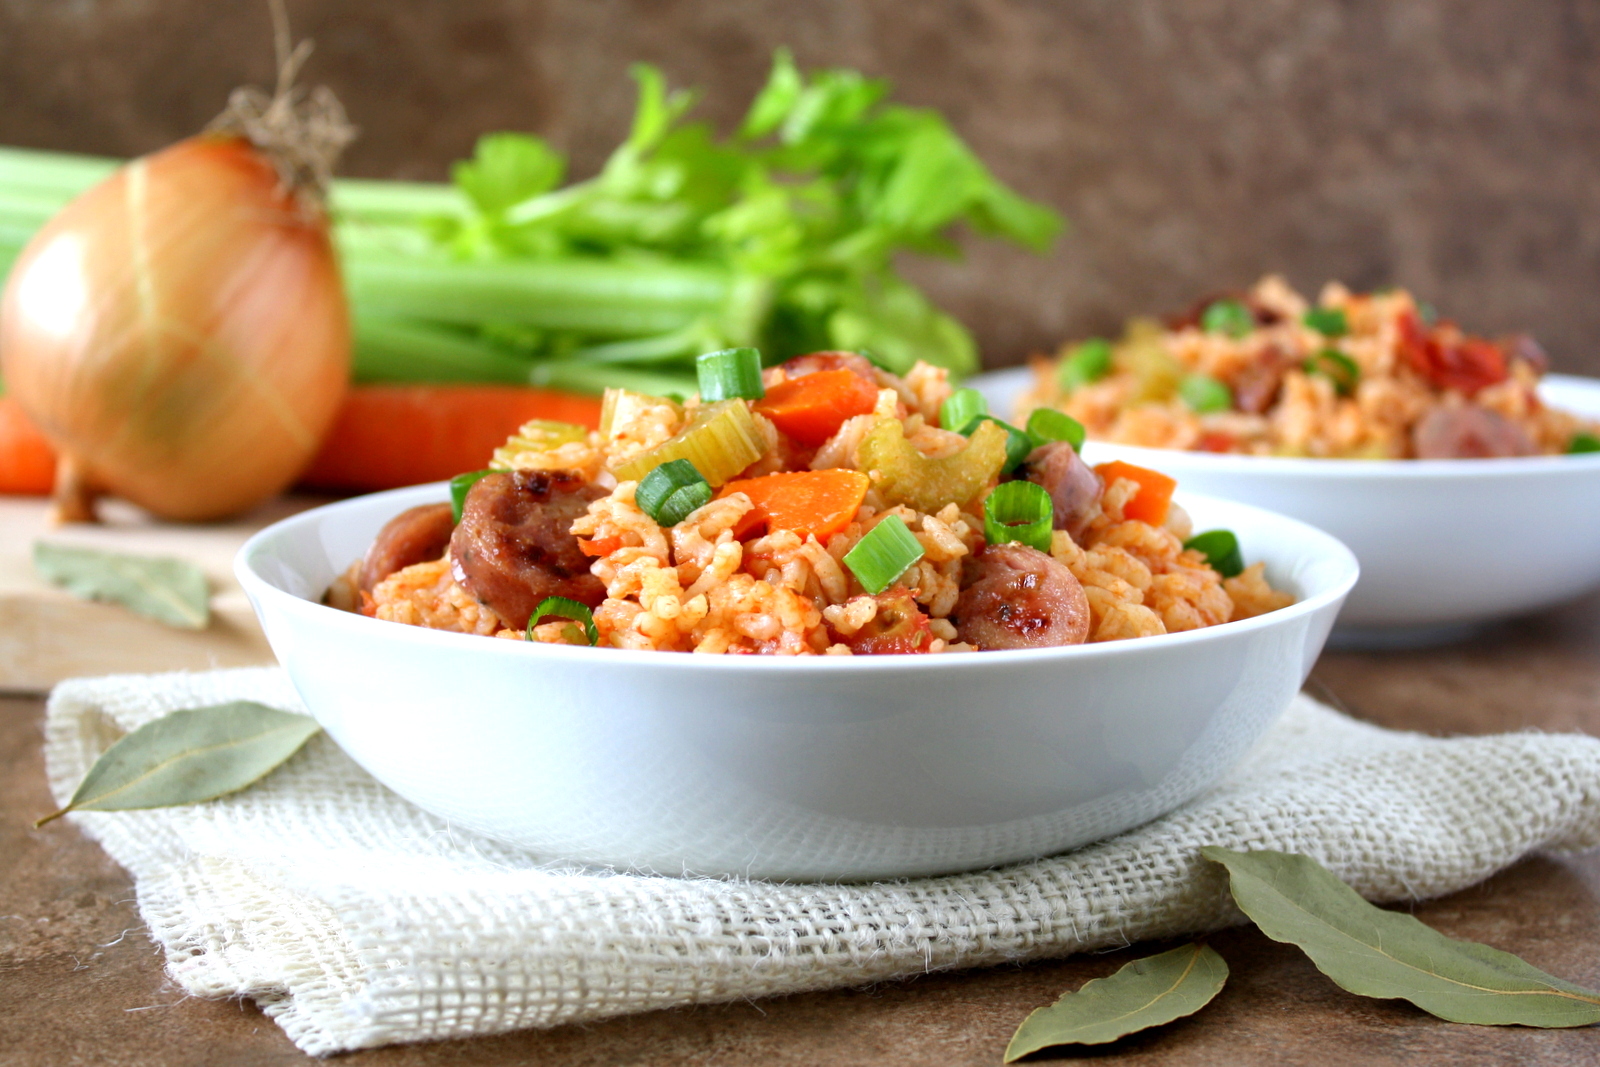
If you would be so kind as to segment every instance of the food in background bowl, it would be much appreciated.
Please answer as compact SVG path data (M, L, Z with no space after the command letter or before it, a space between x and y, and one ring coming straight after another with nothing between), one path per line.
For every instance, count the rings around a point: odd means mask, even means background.
M1124 445L1263 456L1362 459L1448 459L1517 457L1600 450L1598 425L1542 402L1536 387L1548 361L1535 341L1525 335L1494 340L1469 335L1399 288L1358 295L1335 283L1327 285L1313 306L1280 279L1269 275L1247 292L1207 299L1166 323L1134 319L1116 343L1097 339L1066 347L1055 360L1036 360L1034 387L1021 398L1022 409L1047 406L1069 413L1086 427L1091 438Z
M379 619L500 638L654 651L849 655L1038 648L1153 636L1213 626L1283 608L1294 598L1268 585L1260 563L1247 567L1230 530L1195 533L1183 508L1171 505L1172 479L1120 461L1092 469L1078 456L1082 429L1067 418L1034 420L1025 431L991 418L972 390L951 390L944 370L919 363L902 379L850 353L813 353L762 372L756 352L741 348L700 357L701 394L686 401L619 390L608 391L599 432L557 423L532 422L495 454L494 468L461 479L458 511L441 503L410 510L387 524L331 597Z
M1186 489L1268 508L1326 530L1349 546L1360 561L1362 576L1340 615L1334 641L1348 645L1382 646L1437 643L1460 638L1479 624L1549 607L1600 586L1600 453L1484 459L1382 461L1261 456L1150 448L1090 440L1082 452L1089 463L1119 460L1158 469L1180 480ZM1600 420L1600 381L1551 373L1540 380L1539 393L1545 406ZM1011 411L1036 383L1030 368L1014 368L971 379L994 410Z

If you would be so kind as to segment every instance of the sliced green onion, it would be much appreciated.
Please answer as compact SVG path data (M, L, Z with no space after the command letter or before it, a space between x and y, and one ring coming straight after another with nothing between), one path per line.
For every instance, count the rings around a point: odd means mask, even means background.
M1007 432L1006 459L1001 471L1001 475L1008 475L1027 458L1036 445L1028 433L990 415L984 414L972 418L959 432L964 436L971 437L984 420L993 422Z
M843 561L867 592L875 595L887 589L924 555L923 547L898 515L891 514L878 523L844 556Z
M1051 497L1046 490L1031 481L1019 480L1002 483L991 492L984 504L985 538L989 545L1017 542L1044 552L1050 551L1053 534L1052 520L1053 508Z
M1200 322L1203 330L1214 333L1223 333L1236 338L1245 336L1255 327L1255 319L1253 313L1241 302L1229 299L1223 299L1210 304L1202 314Z
M1236 535L1231 530L1219 529L1201 533L1184 542L1183 548L1198 551L1205 556L1209 566L1225 578L1236 576L1244 570L1244 562Z
M1077 420L1063 412L1048 408L1039 408L1030 413L1025 430L1033 440L1036 446L1055 441L1065 441L1076 451L1080 451L1086 436L1085 428Z
M547 615L570 620L581 625L590 646L598 644L598 633L591 610L583 604L567 598L552 596L542 601L530 616L527 624L525 636L530 641L535 641L534 630L540 618Z
M1567 448L1567 454L1584 454L1600 452L1600 438L1592 434L1580 432L1574 435Z
M740 347L703 354L696 359L696 369L701 400L706 403L736 398L754 400L764 397L760 354L756 348Z
M942 428L950 429L967 425L978 417L988 413L987 403L982 394L971 388L958 388L942 402L939 411L939 423Z
M1233 404L1232 392L1226 384L1215 378L1202 374L1190 374L1181 379L1178 388L1179 395L1188 407L1195 412L1202 414L1229 410Z
M450 485L453 519L457 525L461 522L466 498L472 487L483 478L497 472L486 469L457 475L451 478Z
M1109 342L1102 338L1091 338L1074 347L1061 364L1058 371L1058 385L1064 393L1070 393L1082 386L1098 381L1109 373L1112 367L1112 348Z
M1351 395L1360 381L1360 368L1350 357L1333 348L1325 348L1308 358L1302 366L1307 374L1320 375L1329 379L1334 385L1339 395Z
M1345 311L1339 308L1319 308L1309 309L1303 316L1302 321L1304 325L1329 338L1336 338L1349 333L1348 323Z
M635 503L662 527L672 527L683 521L688 515L711 500L713 495L711 487L692 462L686 459L676 459L655 467L639 482L635 495Z

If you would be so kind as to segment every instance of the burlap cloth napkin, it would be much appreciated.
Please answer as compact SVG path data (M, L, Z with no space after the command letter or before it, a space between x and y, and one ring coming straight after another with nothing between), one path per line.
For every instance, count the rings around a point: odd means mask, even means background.
M970 874L878 884L814 885L646 877L555 867L533 855L453 829L388 792L321 735L264 782L231 798L192 807L72 817L136 878L139 907L175 981L196 996L252 996L308 1054L549 1026L653 1009L866 983L932 970L1069 954L1238 923L1221 871L1198 858L1202 844L1281 849L1313 855L1376 902L1423 898L1464 888L1536 849L1578 849L1600 844L1600 738L1534 734L1436 740L1364 725L1302 695L1225 784L1165 818L1102 843L1048 859ZM256 669L77 680L59 685L49 702L46 755L51 788L63 803L96 757L121 733L171 710L245 698L292 710L301 707L283 672Z

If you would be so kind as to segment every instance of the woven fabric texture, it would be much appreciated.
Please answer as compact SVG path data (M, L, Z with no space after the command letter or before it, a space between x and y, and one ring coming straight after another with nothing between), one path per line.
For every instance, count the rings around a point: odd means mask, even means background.
M1198 856L1202 844L1287 850L1314 856L1375 902L1423 898L1460 890L1536 849L1578 849L1600 844L1600 740L1572 735L1521 734L1437 740L1363 725L1302 695L1223 785L1170 815L1103 843L1046 859L970 874L878 884L808 885L638 876L554 867L535 856L456 830L388 792L321 735L265 781L235 796L193 807L71 816L136 878L139 907L174 979L196 996L252 996L308 1054L550 1026L654 1009L874 982L932 970L1047 957L1208 930L1243 921L1229 899L1223 872ZM51 787L63 803L100 752L126 731L172 710L242 698L303 711L284 674L263 669L77 680L59 685L49 703L46 756Z

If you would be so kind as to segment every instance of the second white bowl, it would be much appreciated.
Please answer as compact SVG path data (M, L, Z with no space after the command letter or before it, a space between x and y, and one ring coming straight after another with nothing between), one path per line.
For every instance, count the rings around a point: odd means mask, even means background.
M1336 642L1371 645L1421 643L1455 637L1474 625L1552 606L1600 585L1600 454L1506 459L1373 461L1255 457L1145 448L1090 441L1083 452L1092 464L1116 458L1169 473L1185 488L1282 512L1332 533L1354 551L1363 573L1339 617ZM1600 381L1552 374L1540 386L1548 404L1600 419ZM970 383L985 393L992 410L1009 413L1031 378L1025 369L986 374Z

